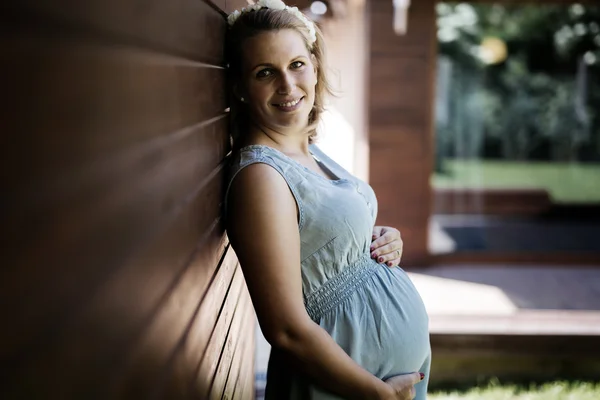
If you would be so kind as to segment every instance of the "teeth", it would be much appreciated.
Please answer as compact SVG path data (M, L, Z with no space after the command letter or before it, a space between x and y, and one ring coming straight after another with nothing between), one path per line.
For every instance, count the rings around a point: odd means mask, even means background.
M302 99L296 99L298 100L294 100L294 101L280 104L278 105L285 107L292 107L296 105Z

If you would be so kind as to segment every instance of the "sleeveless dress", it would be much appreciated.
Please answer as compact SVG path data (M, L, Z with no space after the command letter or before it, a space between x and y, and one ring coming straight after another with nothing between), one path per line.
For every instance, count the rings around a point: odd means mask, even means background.
M301 244L301 272L305 307L310 317L326 331L354 361L379 378L383 379L417 371L425 373L425 379L416 385L416 400L426 399L431 357L427 314L420 296L407 275L400 267L389 267L371 258L370 249L373 228L377 213L377 202L372 187L353 176L328 157L315 145L310 145L310 151L321 167L337 179L330 180L304 166L276 149L262 145L251 145L241 149L230 165L229 186L239 171L250 164L265 163L278 171L287 183L297 203L299 214L299 228ZM265 396L265 400L332 400L341 398L317 386L290 365L283 354L273 347L269 360Z

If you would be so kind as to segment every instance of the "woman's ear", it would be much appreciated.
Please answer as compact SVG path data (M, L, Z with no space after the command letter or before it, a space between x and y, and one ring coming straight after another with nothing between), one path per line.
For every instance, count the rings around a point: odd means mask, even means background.
M313 65L314 73L316 78L318 79L318 70L319 68L318 61L314 54L311 54L311 61Z

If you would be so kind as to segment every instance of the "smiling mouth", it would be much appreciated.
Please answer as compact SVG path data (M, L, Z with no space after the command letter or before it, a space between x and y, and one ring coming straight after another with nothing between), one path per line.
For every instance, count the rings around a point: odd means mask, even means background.
M295 100L288 102L276 104L277 105L275 106L288 108L293 107L299 103L302 99L302 97Z

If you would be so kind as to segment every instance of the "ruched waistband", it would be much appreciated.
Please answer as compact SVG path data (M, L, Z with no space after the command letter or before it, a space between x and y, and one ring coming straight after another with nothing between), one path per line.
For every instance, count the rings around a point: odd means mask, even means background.
M306 310L313 321L318 322L323 315L334 308L354 293L358 287L377 271L381 266L372 260L369 253L367 253L355 262L348 266L340 273L328 281L310 294L306 295L304 301Z

